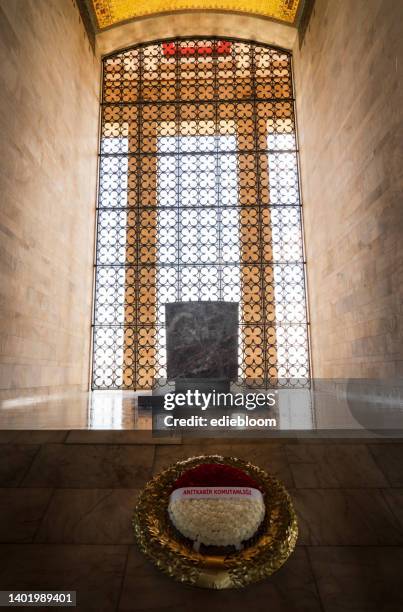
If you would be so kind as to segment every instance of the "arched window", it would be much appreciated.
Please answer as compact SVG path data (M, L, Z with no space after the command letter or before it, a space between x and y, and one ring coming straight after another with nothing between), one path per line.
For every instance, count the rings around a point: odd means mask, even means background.
M166 376L164 303L191 300L222 300L239 302L239 378L251 386L264 387L279 383L284 386L305 386L309 380L309 364L305 282L291 62L290 53L258 43L218 38L188 38L142 44L104 59L100 151L100 162L93 339L93 389L149 389Z

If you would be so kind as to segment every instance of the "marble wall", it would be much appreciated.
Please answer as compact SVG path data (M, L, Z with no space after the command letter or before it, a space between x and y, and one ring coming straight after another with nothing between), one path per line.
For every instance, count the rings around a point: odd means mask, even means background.
M96 45L98 52L102 55L106 55L120 49L124 49L138 43L179 36L212 36L235 37L250 40L254 40L288 49L292 48L297 38L297 31L294 27L257 16L241 14L234 14L216 11L212 12L193 11L184 13L176 12L164 15L155 15L138 19L100 33L96 36Z
M390 377L403 375L403 203L403 8L401 0L317 0L301 51L297 46L294 51L308 276L310 305L313 372L315 377Z
M100 64L91 49L77 7L72 0L0 0L0 81L1 161L0 184L1 201L0 216L1 248L0 267L0 397L9 396L17 389L21 393L46 392L57 389L87 388L88 374L92 295L92 275L96 189L99 78Z
M301 50L296 42L294 52L310 306L313 372L316 377L393 376L403 374L403 240L403 215L401 205L403 181L403 16L401 0L318 0ZM1 238L0 279L0 397L18 390L26 392L84 388L88 385L98 126L99 58L94 57L73 0L0 0L0 119L2 123L0 188L1 198L0 223ZM291 47L297 38L295 29L248 16L208 14L184 15L149 18L100 34L97 41L98 53L106 53L139 41L180 34L233 35Z

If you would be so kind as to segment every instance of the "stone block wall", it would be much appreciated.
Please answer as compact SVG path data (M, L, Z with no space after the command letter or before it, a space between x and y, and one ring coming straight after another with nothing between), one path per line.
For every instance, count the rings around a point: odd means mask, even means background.
M313 373L315 377L403 377L403 5L401 0L317 0L301 51L296 44L294 54L307 262L310 306Z
M88 388L88 378L92 291L99 99L99 60L94 57L77 8L73 0L0 0L0 120L1 124L0 219L0 396L8 396L16 390L27 392Z

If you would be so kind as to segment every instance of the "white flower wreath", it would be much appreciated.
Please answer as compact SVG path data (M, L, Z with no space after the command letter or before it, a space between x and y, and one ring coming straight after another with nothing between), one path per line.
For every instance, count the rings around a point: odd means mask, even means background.
M193 547L197 552L202 544L209 546L233 546L238 550L242 550L243 542L251 538L257 531L265 515L265 507L263 498L260 494L246 499L240 496L233 496L193 498L186 498L175 496L171 497L168 510L171 521L180 533L194 542Z

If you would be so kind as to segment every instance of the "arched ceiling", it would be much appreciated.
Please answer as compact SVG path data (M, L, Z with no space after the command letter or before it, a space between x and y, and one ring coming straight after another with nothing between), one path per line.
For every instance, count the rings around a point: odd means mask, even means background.
M189 10L213 10L252 14L274 19L290 25L296 25L304 0L87 0L96 21L96 29L100 31L120 24L136 18L169 12Z

